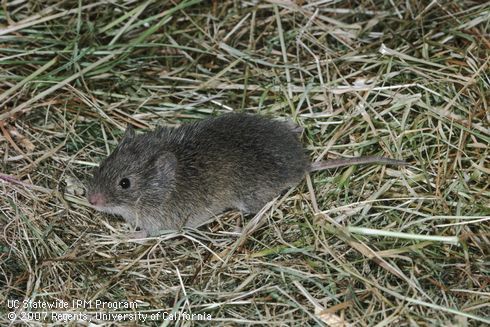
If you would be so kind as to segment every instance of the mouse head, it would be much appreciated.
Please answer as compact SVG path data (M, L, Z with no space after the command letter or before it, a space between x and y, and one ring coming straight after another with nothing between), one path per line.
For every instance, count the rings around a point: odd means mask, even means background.
M121 215L128 220L133 220L138 213L138 206L148 202L153 203L161 203L165 200L166 196L174 187L175 174L177 162L175 155L160 148L158 140L151 133L137 136L130 125L126 130L123 138L111 155L103 161L95 171L93 177L88 186L87 199L97 210Z

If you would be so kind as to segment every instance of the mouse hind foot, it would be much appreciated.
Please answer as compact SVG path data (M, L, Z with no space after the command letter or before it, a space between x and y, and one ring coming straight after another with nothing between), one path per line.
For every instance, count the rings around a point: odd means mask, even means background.
M236 204L236 208L240 210L242 213L247 215L250 214L255 214L258 212L266 205L268 201L265 201L250 197L246 198L248 199L244 199Z

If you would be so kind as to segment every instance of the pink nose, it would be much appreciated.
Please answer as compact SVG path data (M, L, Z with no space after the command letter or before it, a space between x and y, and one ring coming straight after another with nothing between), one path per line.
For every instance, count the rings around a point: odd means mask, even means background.
M101 206L105 204L105 198L103 194L99 193L93 193L88 196L88 199L89 203L95 206Z

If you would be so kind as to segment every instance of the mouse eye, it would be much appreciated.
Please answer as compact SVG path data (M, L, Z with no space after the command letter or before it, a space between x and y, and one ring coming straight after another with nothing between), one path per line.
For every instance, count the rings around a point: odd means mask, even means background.
M126 189L130 187L130 182L128 178L124 178L120 180L119 185L124 189Z

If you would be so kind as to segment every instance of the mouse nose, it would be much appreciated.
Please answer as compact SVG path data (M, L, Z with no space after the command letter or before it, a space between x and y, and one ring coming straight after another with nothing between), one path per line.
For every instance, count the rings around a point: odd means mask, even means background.
M92 205L97 206L101 206L105 204L105 198L103 194L99 193L92 193L94 194L89 194L88 199L89 203Z

